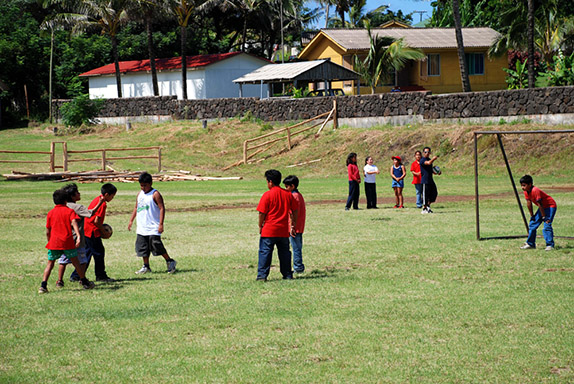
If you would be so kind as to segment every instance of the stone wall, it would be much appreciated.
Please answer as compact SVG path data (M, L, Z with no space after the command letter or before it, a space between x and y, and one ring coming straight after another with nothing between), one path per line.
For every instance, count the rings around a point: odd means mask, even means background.
M432 95L426 92L396 93L337 97L338 111L338 118L354 118L418 116L425 120L433 120L454 118L495 117L559 114L574 114L574 87L555 87L531 89ZM334 99L330 97L303 98L299 99L283 98L264 99L250 98L211 99L179 101L174 97L146 97L139 98L107 99L100 115L101 118L157 116L168 116L174 119L205 119L228 118L243 116L249 112L254 116L265 121L285 121L306 119L328 111L332 108ZM58 107L69 100L55 100L54 117L59 118Z

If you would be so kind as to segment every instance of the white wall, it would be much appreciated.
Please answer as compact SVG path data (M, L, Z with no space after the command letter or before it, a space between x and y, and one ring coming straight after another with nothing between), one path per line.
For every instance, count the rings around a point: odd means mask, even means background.
M195 99L239 97L239 85L232 81L266 64L266 62L249 55L241 54L199 69L188 69L187 76L188 99ZM138 97L153 96L151 73L143 72L121 74L122 97ZM117 91L115 75L89 77L89 92L90 98L117 98ZM157 72L160 96L167 96L176 95L178 99L182 99L181 78L181 70ZM260 85L243 85L243 97L260 97Z

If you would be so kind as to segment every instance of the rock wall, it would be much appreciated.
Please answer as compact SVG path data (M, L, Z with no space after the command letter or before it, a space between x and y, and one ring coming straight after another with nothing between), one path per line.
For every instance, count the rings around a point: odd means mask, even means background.
M546 88L432 95L428 92L392 93L369 95L337 97L338 118L386 117L401 116L420 116L427 120L459 118L535 115L558 114L574 114L574 87L554 87ZM332 110L334 97L321 97L296 99L286 98L259 99L255 98L230 98L224 99L178 100L174 97L146 97L138 98L106 99L100 117L169 116L174 119L205 119L230 118L250 114L265 121L285 121L306 119ZM54 100L54 116L59 119L59 106L70 100Z

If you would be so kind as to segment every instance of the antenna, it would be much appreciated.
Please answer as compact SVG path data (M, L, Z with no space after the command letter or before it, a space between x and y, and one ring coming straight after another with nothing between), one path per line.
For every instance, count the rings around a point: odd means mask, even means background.
M422 22L422 15L425 13L427 13L427 11L413 11L413 13L418 13L420 16L420 20L418 21Z

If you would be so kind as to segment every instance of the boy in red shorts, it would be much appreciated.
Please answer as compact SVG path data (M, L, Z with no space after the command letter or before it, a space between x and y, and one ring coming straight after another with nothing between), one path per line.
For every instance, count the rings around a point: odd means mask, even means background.
M266 281L270 271L273 249L277 245L280 268L283 279L293 279L293 274L291 267L291 253L289 247L289 239L290 235L295 236L295 230L297 222L298 211L298 204L291 192L283 189L279 186L281 182L281 173L276 170L269 170L264 173L267 180L268 191L263 194L257 207L259 214L259 224L260 236L257 281ZM291 229L289 225L290 211L292 216Z
M519 248L524 249L532 249L536 248L536 230L544 222L543 234L546 244L545 251L550 251L554 249L554 243L552 223L556 213L557 207L555 200L547 194L542 191L537 187L533 186L533 178L529 175L525 175L520 180L521 187L524 192L525 198L527 202L527 206L531 217L529 225L529 233L526 243ZM539 208L534 215L533 204Z
M67 200L67 193L62 190L58 190L53 193L53 199L55 206L47 215L46 234L48 242L46 246L48 250L48 261L43 276L43 280L38 291L40 293L48 293L47 282L56 261L64 254L77 269L80 277L80 283L84 289L93 289L94 283L87 280L78 260L76 247L80 244L79 228L77 223L78 217L74 211L66 206ZM77 236L75 242L72 233L72 228Z

